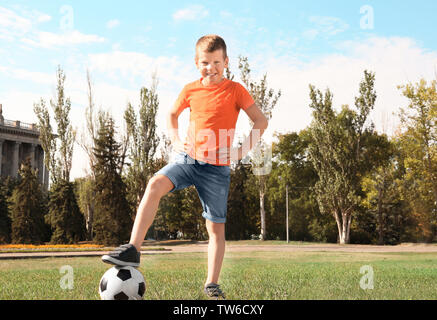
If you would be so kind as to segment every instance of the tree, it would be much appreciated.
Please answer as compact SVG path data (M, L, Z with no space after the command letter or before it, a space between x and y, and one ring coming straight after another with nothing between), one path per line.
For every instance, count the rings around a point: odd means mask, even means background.
M10 240L11 230L11 220L9 214L8 204L8 200L6 186L5 187L4 182L2 179L0 186L0 244L3 243L9 243L11 239Z
M206 229L205 220L202 216L202 206L197 192L195 186L192 186L176 191L182 194L181 206L179 209L181 213L180 231L185 239L205 240L209 238Z
M273 109L281 96L281 92L280 90L275 94L274 89L268 89L267 82L267 74L265 74L259 82L254 82L251 78L249 65L247 57L243 57L239 56L239 61L240 77L257 105L268 119L271 119ZM266 173L261 170L257 175L258 179L259 189L260 213L261 223L261 232L260 239L265 240L267 232L265 213L265 203L264 198L267 190L266 187ZM255 166L265 162L265 160L271 150L267 144L261 139L257 146L255 147L256 151L254 161L252 161Z
M251 235L258 233L259 227L259 216L251 214L254 212L259 211L259 207L257 205L257 190L254 190L248 186L255 178L248 164L244 164L242 160L239 160L231 170L231 178L228 202L227 203L227 220L225 232L226 232L226 239L233 240L250 239Z
M114 121L108 113L101 112L99 115L99 124L97 137L95 141L94 155L97 160L94 167L95 177L95 186L94 231L95 233L94 240L99 243L106 245L117 245L128 240L133 222L132 220L130 207L126 197L126 186L122 179L121 174L123 162L122 147L115 139L115 130Z
M51 122L50 114L45 101L41 98L39 103L34 103L34 112L38 119L37 127L39 132L39 139L41 143L41 146L44 151L44 162L45 166L51 174L50 179L52 183L60 176L59 169L56 163L56 156L55 156L57 148L56 141L56 134L54 134Z
M50 100L50 103L54 112L54 116L57 126L57 134L60 142L59 149L59 153L57 162L61 172L61 176L56 178L61 178L66 181L70 181L70 173L72 165L73 151L76 134L75 129L74 131L70 122L69 115L71 108L71 103L70 98L65 98L64 88L66 75L63 70L58 65L57 74L57 89L55 97L55 100Z
M79 206L84 214L86 221L87 236L88 240L92 240L93 234L94 208L94 190L92 186L94 184L95 178L94 166L96 162L93 150L95 146L94 142L97 138L97 129L98 125L94 100L93 90L91 76L87 69L88 105L85 111L85 115L86 127L83 131L81 137L78 142L87 155L89 160L89 166L90 170L85 179L81 179L77 181L78 185L78 189L76 191Z
M70 98L66 98L64 91L66 75L59 65L56 72L56 91L54 99L50 99L50 104L54 114L54 118L57 128L57 134L54 134L50 121L50 115L43 99L41 99L39 104L34 104L34 111L38 118L38 128L40 132L41 145L45 153L45 163L51 174L51 189L48 197L53 197L50 201L50 209L45 219L51 226L53 232L51 241L55 243L66 241L70 243L82 239L82 231L79 230L82 223L83 218L79 211L75 197L73 185L70 181L70 173L72 165L73 152L76 134L70 122L69 114L71 109L71 103Z
M401 124L403 131L400 136L400 145L404 158L404 164L406 169L406 173L404 179L404 195L409 202L416 216L420 217L423 223L425 240L432 241L435 237L437 233L437 81L435 80L429 84L423 79L418 83L399 86L403 94L409 101L407 108L401 108L400 116Z
M126 182L131 200L135 205L136 210L146 189L148 181L152 173L154 158L159 142L159 138L156 132L156 119L159 103L156 91L158 82L156 76L157 75L153 75L152 80L152 84L150 89L143 87L140 92L140 97L139 120L131 103L129 103L124 115L127 127L127 133L129 149L129 156L130 164L127 171Z
M413 225L405 203L402 199L400 189L404 172L402 165L399 162L399 155L395 147L395 143L391 143L391 146L387 148L387 152L390 156L387 161L367 174L362 181L362 188L366 195L363 201L363 205L374 220L376 232L372 232L373 237L372 241L380 245L387 244L397 244L401 242L411 240L408 238L407 225Z
M52 230L51 243L58 244L62 244L66 243L70 244L78 242L85 239L85 235L86 231L84 218L79 208L74 191L74 185L72 182L60 179L52 186L49 199L49 206L48 213L45 217L47 223L51 226Z
M45 154L45 165L50 170L52 184L61 179L69 181L73 155L73 151L76 134L70 122L69 115L71 108L71 103L70 98L65 98L64 86L66 77L64 72L59 65L56 72L56 78L57 84L55 97L49 101L54 114L54 119L57 126L57 134L54 133L51 125L50 114L44 100L40 98L40 102L34 104L34 111L38 119L37 127L40 133L40 141ZM59 140L59 146L57 142Z
M364 172L364 167L371 165L366 163L364 155L364 137L373 133L373 126L365 126L369 112L373 109L376 98L374 87L375 75L365 70L363 80L360 84L359 96L355 98L355 105L358 111L350 110L348 106L344 106L338 116L332 106L332 94L328 88L324 97L320 90L316 90L314 86L310 85L311 108L313 109L313 120L310 127L312 142L309 149L309 155L319 179L314 188L321 212L332 214L335 218L337 225L340 244L347 244L350 240L350 227L353 214L360 202L358 192L360 188L361 178Z
M93 227L94 205L95 199L94 188L95 178L89 175L81 178L75 179L75 193L78 205L80 209L84 216L85 222L86 232L87 232L86 236L87 240L92 241L93 239Z
M285 219L286 206L285 202L286 194L286 185L288 185L289 205L289 220L290 238L294 240L308 241L313 239L313 234L310 226L317 223L316 219L321 217L318 208L317 203L312 195L311 189L317 181L317 175L308 156L308 146L310 142L310 137L307 130L303 130L299 133L294 132L283 134L276 134L276 140L273 144L273 168L268 181L268 197L270 204L271 219L269 225L276 221L277 227L270 227L269 234L276 232L272 237L276 236L285 239ZM322 225L317 230L316 234L322 234L321 229L326 226ZM327 236L322 236L317 240L322 241L327 241Z
M19 171L20 181L14 190L10 199L11 200L10 209L12 222L11 227L12 232L11 237L12 243L29 244L40 244L47 240L47 229L44 222L45 204L45 199L42 187L38 182L38 178L36 172L31 167L30 159L28 158L22 165Z

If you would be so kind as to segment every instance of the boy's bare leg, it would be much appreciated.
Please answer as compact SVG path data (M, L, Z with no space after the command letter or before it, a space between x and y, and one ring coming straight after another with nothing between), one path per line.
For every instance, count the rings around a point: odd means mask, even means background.
M206 227L209 235L208 254L208 273L205 285L212 283L218 284L219 277L224 257L225 249L225 223L215 223L207 219L206 220Z
M157 175L151 178L138 208L133 227L129 243L134 245L139 252L146 234L153 221L157 211L160 200L162 197L174 188L174 186L170 179L163 175Z

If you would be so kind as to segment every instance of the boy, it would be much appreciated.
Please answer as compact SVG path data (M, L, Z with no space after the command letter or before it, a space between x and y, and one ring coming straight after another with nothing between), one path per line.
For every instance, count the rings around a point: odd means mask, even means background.
M190 83L184 87L168 116L168 128L173 149L178 153L174 160L156 173L150 180L138 209L133 227L129 244L123 245L101 259L105 262L121 266L131 266L138 267L140 262L140 248L147 231L154 219L160 200L165 194L193 185L195 186L204 210L202 215L206 220L206 227L209 235L208 256L208 272L203 291L211 298L226 298L218 283L225 251L225 228L228 192L230 183L230 160L241 160L257 142L268 125L266 118L245 88L240 84L224 78L224 71L228 66L229 61L224 40L217 35L208 35L199 39L196 45L195 63L201 75L200 80ZM254 124L249 136L240 148L231 148L236 123L240 109L245 111ZM178 133L178 118L182 111L190 107L190 121L186 142L181 142Z

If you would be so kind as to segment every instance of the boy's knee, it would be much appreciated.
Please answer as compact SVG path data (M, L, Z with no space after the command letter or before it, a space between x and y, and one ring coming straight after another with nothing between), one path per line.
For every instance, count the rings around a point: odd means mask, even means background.
M157 175L152 177L149 181L147 188L149 191L159 196L163 196L173 189L175 187L174 186L170 179L163 175Z
M224 237L225 233L225 224L223 223L215 223L211 221L207 220L206 219L207 229L208 233L211 238L211 236L218 237Z

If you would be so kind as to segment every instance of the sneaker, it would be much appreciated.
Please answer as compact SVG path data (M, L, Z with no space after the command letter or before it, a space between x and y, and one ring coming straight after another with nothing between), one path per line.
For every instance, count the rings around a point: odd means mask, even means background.
M140 264L140 254L135 247L131 244L126 244L120 246L108 254L101 257L102 261L106 263L115 265L120 267L127 266L138 267Z
M220 289L220 285L213 283L208 283L204 289L204 293L211 299L217 300L222 299L226 299L224 292Z

